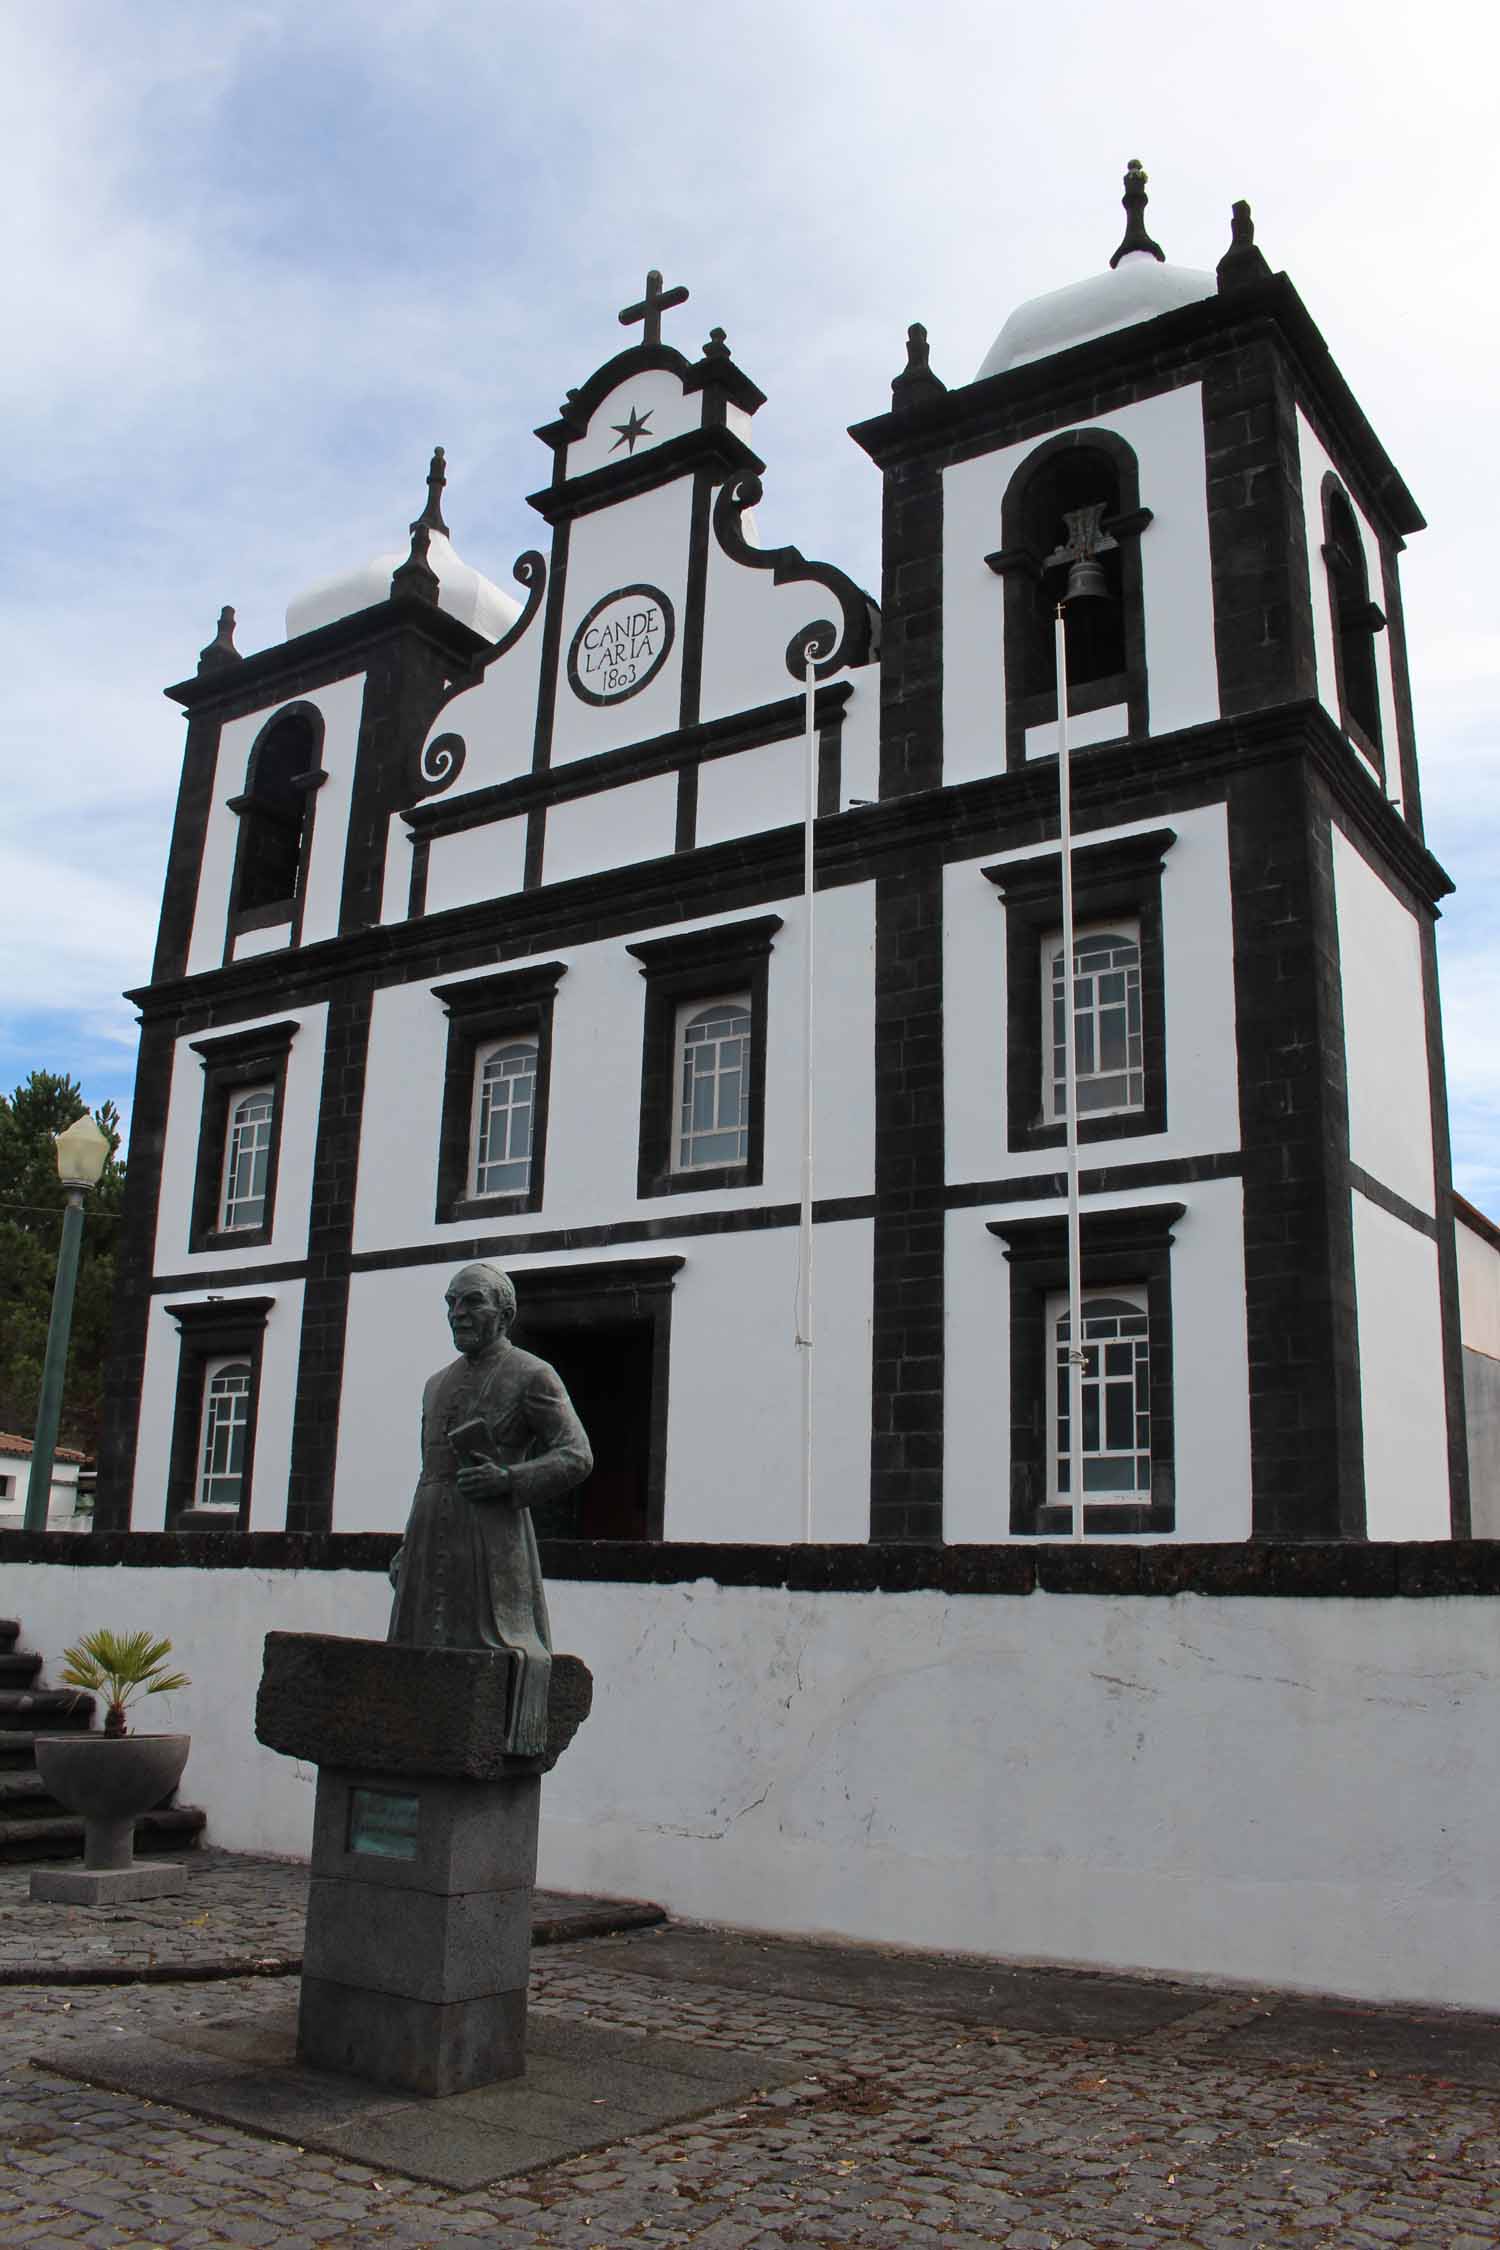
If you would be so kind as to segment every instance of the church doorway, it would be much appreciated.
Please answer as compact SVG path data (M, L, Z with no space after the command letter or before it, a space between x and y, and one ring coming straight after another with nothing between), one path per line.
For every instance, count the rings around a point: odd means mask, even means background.
M555 1366L587 1431L595 1468L580 1487L535 1512L537 1535L544 1540L616 1541L660 1539L663 1524L671 1290L680 1257L515 1273L519 1305L514 1340Z

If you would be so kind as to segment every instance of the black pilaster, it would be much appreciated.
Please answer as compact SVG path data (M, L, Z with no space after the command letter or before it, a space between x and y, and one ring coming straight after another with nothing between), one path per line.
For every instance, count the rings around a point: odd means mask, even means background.
M1202 382L1212 583L1221 712L1227 716L1316 695L1309 570L1295 406L1285 363L1271 342L1263 338L1216 356L1205 365Z
M110 1352L105 1371L98 1487L94 1521L96 1530L127 1531L132 1523L132 1493L144 1372L162 1166L176 1041L170 1020L144 1023L137 1064L128 1153L127 1183L112 1308ZM161 1529L167 1495L142 1495L152 1515L144 1528Z

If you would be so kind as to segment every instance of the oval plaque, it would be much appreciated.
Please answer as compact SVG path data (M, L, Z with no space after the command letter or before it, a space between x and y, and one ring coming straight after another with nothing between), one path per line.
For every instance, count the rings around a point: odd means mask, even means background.
M669 598L659 589L642 583L616 590L591 608L575 632L567 658L567 677L575 695L596 707L616 703L641 691L655 677L669 654L675 635L675 618Z

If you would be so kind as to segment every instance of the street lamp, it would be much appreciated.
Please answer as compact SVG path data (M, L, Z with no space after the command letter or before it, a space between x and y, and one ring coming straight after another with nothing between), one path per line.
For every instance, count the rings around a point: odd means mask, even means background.
M84 1192L97 1184L110 1154L110 1139L87 1113L54 1139L58 1172L67 1195L36 1419L24 1519L26 1531L41 1531L47 1528L53 1469L82 1232Z

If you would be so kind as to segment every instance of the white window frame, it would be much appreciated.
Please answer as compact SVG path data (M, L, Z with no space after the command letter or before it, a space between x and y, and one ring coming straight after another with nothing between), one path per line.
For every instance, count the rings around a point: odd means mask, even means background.
M1082 1305L1083 1337L1087 1362L1084 1372L1084 1503L1088 1508L1151 1503L1150 1342L1147 1288L1131 1285L1085 1292ZM1067 1458L1067 1344L1069 1312L1067 1292L1054 1292L1046 1299L1048 1495L1050 1503L1066 1505L1070 1497ZM1103 1353L1103 1386L1119 1395L1131 1384L1132 1444L1089 1448L1090 1431L1096 1438L1108 1430L1109 1402L1101 1424L1098 1401ZM1113 1485L1091 1483L1090 1466L1104 1461L1133 1463L1130 1482ZM1133 1364L1127 1376L1122 1368L1110 1369L1110 1352L1128 1344ZM1140 1325L1140 1334L1091 1334L1091 1320L1102 1331L1106 1323Z
M206 1361L203 1372L203 1395L192 1502L195 1509L210 1509L237 1516L243 1505L254 1376L253 1364L242 1354L229 1354ZM212 1486L230 1484L235 1487L233 1500L209 1497ZM222 1404L230 1407L227 1414L217 1411Z
M1146 1107L1142 991L1142 943L1139 919L1125 917L1074 931L1074 1006L1077 1011L1080 957L1091 989L1088 1009L1075 1015L1080 1124L1099 1117L1140 1114ZM1048 1125L1066 1122L1066 1105L1063 1089L1063 1044L1055 1019L1057 974L1063 963L1064 941L1060 931L1049 934L1041 946L1042 1012L1043 1115ZM1097 977L1121 975L1126 979L1122 1000L1108 1003L1111 1012L1124 1005L1126 1054L1123 1067L1098 1068L1100 1018L1104 1011L1099 998ZM1134 948L1134 962L1089 967L1087 955L1107 940ZM1089 1092L1117 1079L1125 1081L1120 1099L1090 1100Z
M266 1224L270 1158L274 1134L276 1091L274 1084L268 1083L241 1089L231 1096L226 1117L224 1167L220 1201L219 1229L225 1233L263 1228ZM253 1105L264 1105L258 1115L247 1116Z
M475 1053L468 1192L474 1198L521 1196L530 1191L535 1152L540 1043L535 1034L504 1036L482 1042ZM509 1099L501 1106L489 1098L492 1084L513 1088L524 1075L519 1071L490 1080L489 1066L523 1054L529 1058L529 1095L524 1105ZM498 1124L503 1142L502 1154L491 1153ZM525 1150L515 1148L524 1115ZM513 1178L496 1177L504 1171L516 1174Z
M752 995L744 990L711 997L700 996L679 1005L674 1035L673 1102L670 1146L672 1171L680 1174L698 1170L719 1170L748 1164L750 1145L754 1019ZM743 1025L729 1035L739 1042L739 1051L726 1068L723 1048L730 1042L716 1038L712 1069L705 1070L698 1060L709 1045L705 1030L716 1019L732 1014L743 1017ZM694 1126L690 1120L698 1090L711 1083L712 1121ZM729 1119L723 1093L730 1081L737 1081L737 1093L732 1096L737 1115ZM721 1142L734 1135L735 1154L700 1144Z

